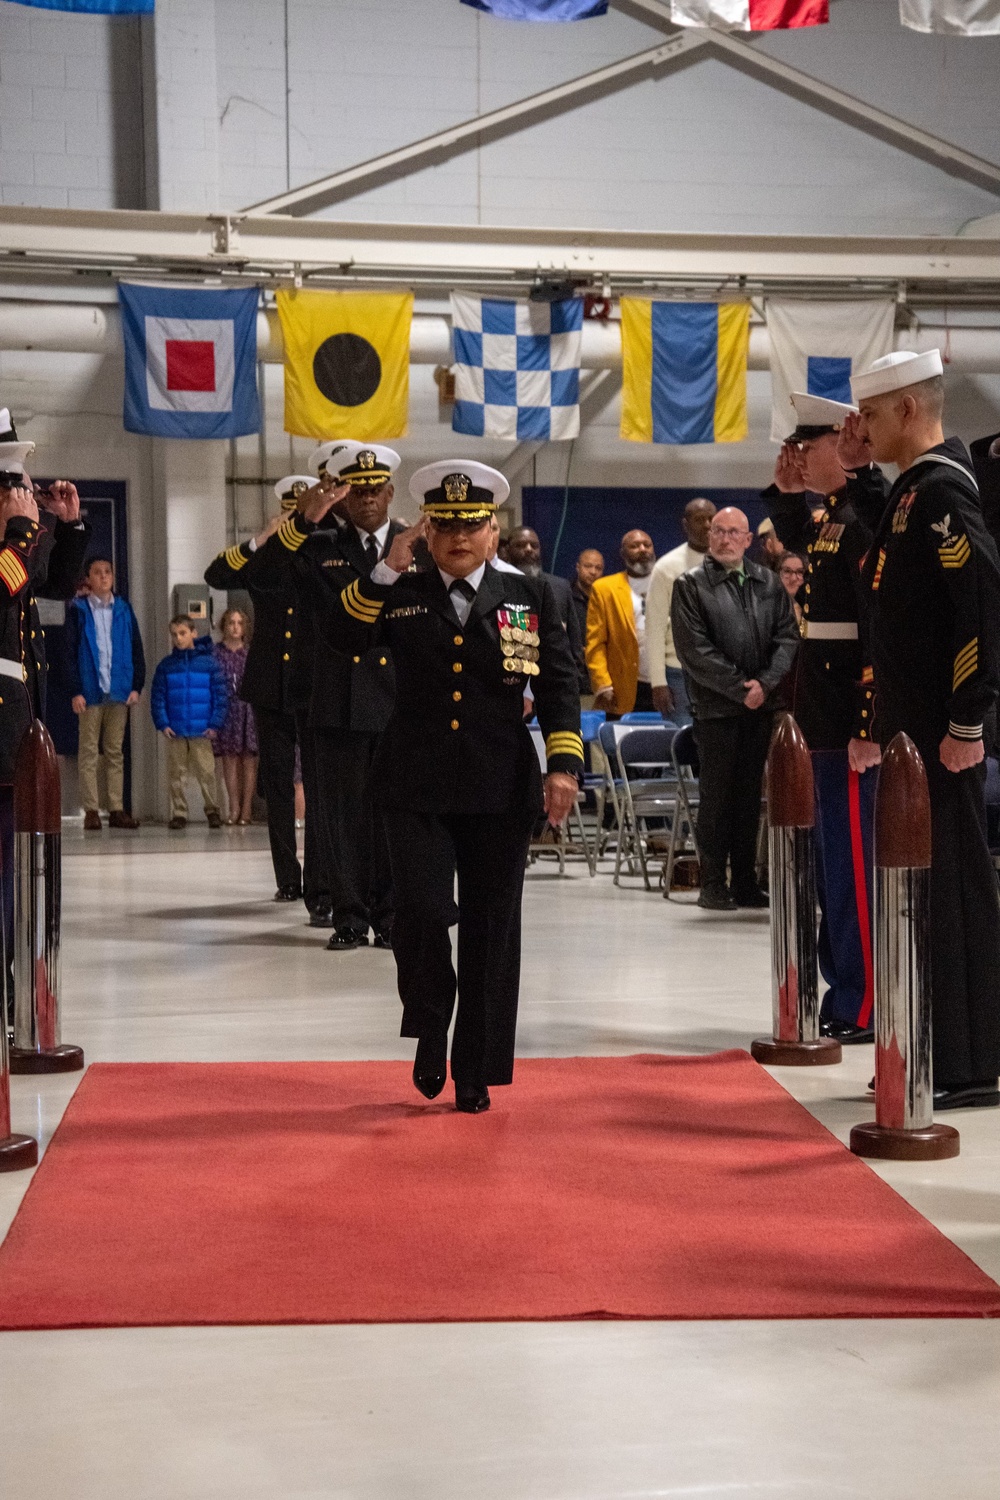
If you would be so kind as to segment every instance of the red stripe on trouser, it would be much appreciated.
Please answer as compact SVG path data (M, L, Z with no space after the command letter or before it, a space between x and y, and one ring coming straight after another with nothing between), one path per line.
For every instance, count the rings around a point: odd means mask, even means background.
M865 975L865 986L864 997L857 1024L862 1027L869 1026L872 1014L874 997L873 970L869 908L864 850L861 822L859 776L856 771L848 769L848 803L855 896Z

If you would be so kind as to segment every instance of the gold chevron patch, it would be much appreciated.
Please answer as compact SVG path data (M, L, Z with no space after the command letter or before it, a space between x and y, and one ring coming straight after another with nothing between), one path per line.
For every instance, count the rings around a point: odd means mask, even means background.
M978 670L978 638L974 638L957 655L954 663L953 684L953 691L958 690L956 689Z
M968 560L971 554L970 544L966 535L962 534L956 538L949 538L937 549L943 568L948 569L954 569L961 568Z
M289 517L278 529L277 535L281 543L291 552L296 552L307 538L306 534L300 532L293 517Z
M357 580L353 580L341 596L344 607L348 614L353 618L364 624L371 625L376 623L383 607L383 602L370 600L360 593Z
M28 574L19 557L9 550L5 549L0 552L0 578L6 586L12 596L18 593L28 581Z

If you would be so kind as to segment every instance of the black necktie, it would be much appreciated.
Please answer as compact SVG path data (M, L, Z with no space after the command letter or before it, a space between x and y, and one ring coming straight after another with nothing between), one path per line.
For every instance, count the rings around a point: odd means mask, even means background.
M473 585L471 585L467 579L457 579L449 586L449 594L453 596L457 595L470 604L474 599L476 595L476 591Z
M375 537L370 534L366 537L364 545L364 551L370 568L374 568L379 560L379 548Z

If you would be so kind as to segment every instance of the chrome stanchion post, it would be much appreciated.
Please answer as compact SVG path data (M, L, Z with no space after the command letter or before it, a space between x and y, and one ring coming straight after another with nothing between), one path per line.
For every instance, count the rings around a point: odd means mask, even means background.
M36 719L22 737L15 765L14 794L15 864L14 978L14 1043L10 1055L10 1070L17 1075L77 1071L85 1065L81 1048L60 1043L59 984L61 901L61 797L59 767L53 742L45 726Z
M808 747L792 715L780 715L769 749L766 775L770 882L773 1036L753 1041L750 1052L757 1061L774 1065L808 1066L836 1064L843 1058L840 1042L819 1036L819 1009L814 832L815 815L812 764Z
M914 1160L950 1158L960 1154L959 1131L933 1122L932 1036L930 999L929 912L931 846L930 802L925 768L914 743L902 732L891 741L882 762L876 797L875 830L875 899L874 960L876 1051L876 1119L851 1130L850 1147L855 1154L872 1158Z
M34 1167L38 1160L38 1143L30 1136L12 1133L11 1123L9 1052L4 997L0 997L0 1172L9 1172Z

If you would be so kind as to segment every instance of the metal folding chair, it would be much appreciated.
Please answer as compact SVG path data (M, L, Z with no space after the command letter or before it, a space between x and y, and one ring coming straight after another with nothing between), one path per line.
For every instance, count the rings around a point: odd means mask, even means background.
M652 889L649 874L650 855L667 853L663 845L667 827L672 828L676 819L677 795L672 756L672 743L678 731L661 723L658 727L627 729L617 744L617 758L621 774L622 826L617 848L614 881L619 883L623 863L633 875L637 863L647 891ZM658 850L654 841L661 843Z
M677 797L676 813L671 826L670 840L664 874L664 899L670 899L674 870L678 857L683 856L698 858L697 833L697 812L699 804L698 778L701 773L693 727L689 725L680 729L673 739L671 750Z
M580 791L566 822L574 825L579 840L569 841L566 824L562 824L555 830L553 838L533 837L529 849L529 858L534 859L541 855L556 854L560 875L564 875L567 854L575 854L578 847L586 862L591 877L596 876L596 848L592 848L587 836L581 810L585 792ZM547 768L544 736L536 721L532 721L528 726L543 775ZM541 833L551 826L546 824Z

